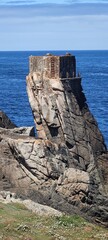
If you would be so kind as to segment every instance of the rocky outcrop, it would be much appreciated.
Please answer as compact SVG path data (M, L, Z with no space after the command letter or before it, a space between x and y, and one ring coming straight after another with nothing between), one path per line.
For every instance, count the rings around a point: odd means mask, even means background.
M5 128L6 128L9 129L7 128L11 129L16 127L16 126L8 117L4 112L0 111L0 127Z
M59 216L57 217L63 216L63 213L57 210L46 205L38 204L40 203L35 203L34 201L26 199L24 200L21 199L16 196L15 193L14 193L7 191L1 191L0 194L0 202L5 203L3 204L14 203L18 203L22 204L28 209L40 216L49 216L47 217L54 216Z
M27 77L27 90L36 126L38 138L36 138L26 134L22 131L11 130L0 129L0 133L1 175L1 190L7 190L9 189L15 192L19 196L23 198L29 198L36 202L49 205L64 212L81 214L95 221L107 223L108 221L108 183L107 185L108 173L107 169L108 165L108 154L103 137L94 118L88 108L85 96L82 89L80 76L76 76L76 66L75 57L68 54L68 55L60 57L58 56L47 55L43 57L30 57L30 73Z

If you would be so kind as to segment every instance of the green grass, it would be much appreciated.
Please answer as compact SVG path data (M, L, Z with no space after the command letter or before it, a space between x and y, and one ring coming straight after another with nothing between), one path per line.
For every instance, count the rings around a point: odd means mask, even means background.
M108 240L108 230L96 225L89 223L82 218L78 216L69 216L65 215L61 217L52 217L38 216L26 209L26 207L22 205L17 203L12 204L14 203L6 204L0 203L0 240L19 240L17 239L24 240Z

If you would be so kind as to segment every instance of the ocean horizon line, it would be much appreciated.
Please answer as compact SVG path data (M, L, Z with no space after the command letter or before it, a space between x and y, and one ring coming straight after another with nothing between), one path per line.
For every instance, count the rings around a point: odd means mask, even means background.
M44 49L42 50L0 50L0 52L49 52L47 51L51 52L51 51L55 52L59 52L66 51L66 52L73 51L90 51L88 52L93 51L108 51L108 49L90 49L92 50L88 49L80 49L82 50L74 49L61 49L63 50L57 49L56 50L50 49L45 49L47 50Z

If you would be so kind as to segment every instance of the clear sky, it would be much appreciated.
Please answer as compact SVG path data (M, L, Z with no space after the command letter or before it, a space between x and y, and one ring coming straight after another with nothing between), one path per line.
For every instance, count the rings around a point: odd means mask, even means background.
M89 50L108 49L108 0L44 0L0 0L0 51L9 50L70 50Z

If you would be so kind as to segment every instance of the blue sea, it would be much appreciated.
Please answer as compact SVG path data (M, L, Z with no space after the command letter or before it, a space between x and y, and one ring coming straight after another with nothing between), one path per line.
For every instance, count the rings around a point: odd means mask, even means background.
M23 51L21 52L0 52L0 110L4 111L14 123L18 126L29 126L34 125L32 114L28 100L26 89L26 77L29 72L29 55L43 55L50 52L56 55L62 55L66 53L66 51ZM77 66L77 72L80 72L82 79L82 83L84 92L86 96L89 107L94 116L98 123L100 129L103 134L105 141L108 147L108 51L68 51L72 54L76 56Z

